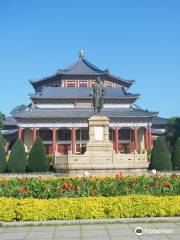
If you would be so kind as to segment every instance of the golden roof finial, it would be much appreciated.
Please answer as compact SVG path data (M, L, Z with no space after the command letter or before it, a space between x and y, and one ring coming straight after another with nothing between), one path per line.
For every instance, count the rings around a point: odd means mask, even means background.
M79 52L79 57L82 58L84 57L84 52L85 51L81 50Z

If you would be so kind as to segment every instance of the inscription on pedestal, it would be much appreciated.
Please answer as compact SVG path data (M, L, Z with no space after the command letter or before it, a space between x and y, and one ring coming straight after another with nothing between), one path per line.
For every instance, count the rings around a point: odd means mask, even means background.
M104 128L100 126L95 126L94 129L94 136L96 141L103 141L104 139Z

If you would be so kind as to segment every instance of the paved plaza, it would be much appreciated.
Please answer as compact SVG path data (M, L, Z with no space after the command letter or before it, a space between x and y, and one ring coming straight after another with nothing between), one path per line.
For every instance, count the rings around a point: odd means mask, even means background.
M0 240L37 240L41 239L48 240L56 239L65 240L116 240L121 239L126 240L133 240L138 239L147 240L151 239L156 240L180 240L180 222L169 222L167 223L134 223L122 224L118 223L114 224L104 224L82 225L75 225L39 226L10 227L0 227ZM137 235L135 232L135 228L139 228L143 229L142 235ZM141 234L141 229L140 232L139 234Z

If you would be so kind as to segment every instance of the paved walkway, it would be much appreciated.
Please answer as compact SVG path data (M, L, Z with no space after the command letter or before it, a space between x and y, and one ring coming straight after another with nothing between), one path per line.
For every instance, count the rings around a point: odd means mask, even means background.
M0 227L0 240L37 240L41 239L46 240L58 239L63 240L120 240L118 239L127 240L134 240L138 239L143 240L147 240L151 239L156 240L180 240L180 221L175 223L148 223L140 224L142 223L116 224L105 224L83 225L73 225L69 226L65 225L57 226L37 226L15 227ZM143 230L143 234L138 236L135 232L136 227L141 227ZM140 235L141 233L141 229L139 229Z

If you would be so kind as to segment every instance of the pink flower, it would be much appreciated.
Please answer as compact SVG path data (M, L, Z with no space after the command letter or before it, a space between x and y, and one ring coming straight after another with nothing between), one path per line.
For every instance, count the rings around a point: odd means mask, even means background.
M76 191L80 191L81 187L80 189L80 186L77 186Z

